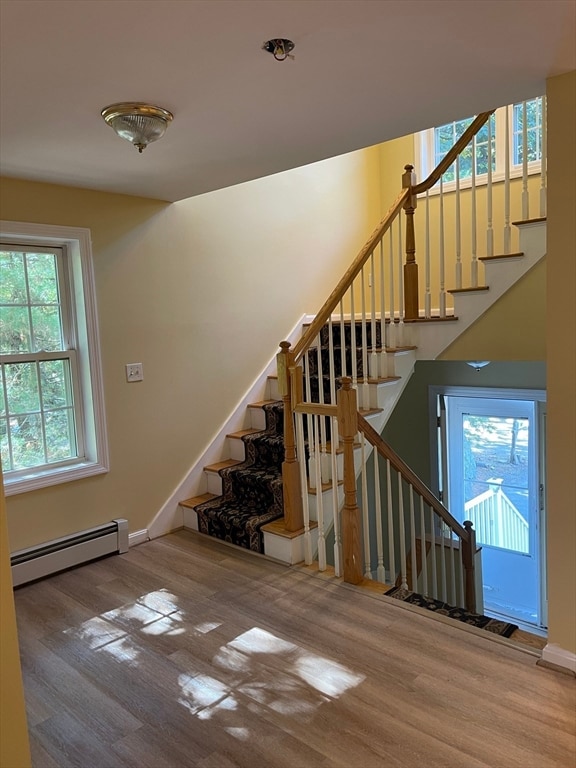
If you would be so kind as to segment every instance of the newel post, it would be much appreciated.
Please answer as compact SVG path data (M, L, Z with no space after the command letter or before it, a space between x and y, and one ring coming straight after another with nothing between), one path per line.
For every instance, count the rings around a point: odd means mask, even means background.
M354 440L358 430L356 390L351 387L352 380L345 376L342 380L342 387L337 394L337 405L339 433L343 446L344 470L344 503L342 514L343 577L345 582L358 585L363 579L362 565L361 522L360 511L357 504L356 485L356 477L354 465Z
M284 461L282 467L284 522L286 530L292 532L301 530L304 526L302 501L299 466L296 451L291 392L290 369L294 364L294 356L290 349L290 342L284 341L280 343L281 351L277 355L278 389L283 402Z
M465 521L463 525L468 535L467 539L462 539L464 573L466 610L476 612L476 596L475 573L476 535L471 521Z
M414 222L414 214L417 204L417 197L413 194L404 205L404 209L406 216L406 262L404 266L404 319L413 320L419 318L418 270L416 259L416 252ZM416 185L416 176L413 165L406 165L402 180L402 189L411 188Z

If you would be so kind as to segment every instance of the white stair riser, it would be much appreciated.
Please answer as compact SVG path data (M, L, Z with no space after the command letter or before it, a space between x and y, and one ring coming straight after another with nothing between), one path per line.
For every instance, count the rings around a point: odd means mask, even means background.
M275 400L279 400L281 399L279 395L278 388L278 379L275 377L269 377L267 380L267 395L268 399Z
M184 528L197 531L199 530L198 520L198 516L195 510L188 507L183 507L183 522Z
M242 439L233 437L228 437L227 442L229 458L237 460L244 461L245 457L245 445Z
M262 430L266 429L266 418L264 410L262 408L250 407L249 409L250 427L253 429Z
M222 495L222 479L218 473L214 471L209 470L205 470L205 472L207 483L207 491L216 495Z

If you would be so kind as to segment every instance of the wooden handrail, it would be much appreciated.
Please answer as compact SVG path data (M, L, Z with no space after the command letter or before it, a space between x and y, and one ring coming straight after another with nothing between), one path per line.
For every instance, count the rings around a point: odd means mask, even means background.
M461 153L481 128L488 120L495 110L480 113L474 120L433 171L425 180L412 187L411 192L412 195L417 195L429 189L437 183L441 177L455 161L457 156Z
M393 449L387 444L382 439L365 418L358 414L358 427L381 456L389 460L392 466L413 486L416 491L424 500L461 539L468 542L469 534L465 527L457 521L413 471Z
M322 328L368 259L412 193L410 189L403 189L378 226L374 231L351 265L328 298L310 325L293 349L294 360L297 362L311 345Z

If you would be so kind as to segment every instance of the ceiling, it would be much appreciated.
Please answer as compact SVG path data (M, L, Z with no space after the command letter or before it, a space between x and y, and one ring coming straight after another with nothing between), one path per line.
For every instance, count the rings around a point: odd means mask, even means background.
M570 0L278 0L0 0L0 168L3 175L175 201L337 155L480 111L544 93L546 77L576 69L576 2ZM175 116L164 138L141 153L116 136L99 115L102 108L114 102L140 100L166 108ZM261 48L264 41L281 36L295 41L294 59L279 62Z

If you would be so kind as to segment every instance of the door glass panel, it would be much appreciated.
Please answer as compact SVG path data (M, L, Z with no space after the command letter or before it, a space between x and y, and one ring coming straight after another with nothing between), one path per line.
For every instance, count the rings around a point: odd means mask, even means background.
M528 554L530 550L529 521L529 497L528 458L529 418L509 418L463 414L462 419L464 474L464 518L473 521L478 544Z

